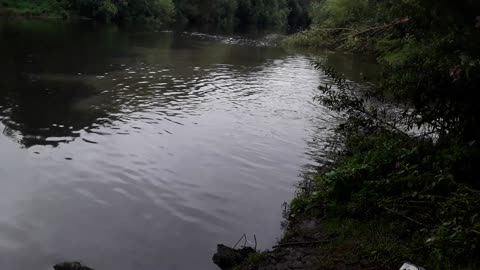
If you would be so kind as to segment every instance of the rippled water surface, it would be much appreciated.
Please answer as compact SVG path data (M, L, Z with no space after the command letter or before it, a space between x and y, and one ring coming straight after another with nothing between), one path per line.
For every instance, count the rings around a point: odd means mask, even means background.
M332 113L312 102L318 85L326 81L325 76L311 66L312 56L289 53L280 48L268 46L264 39L257 41L183 33L123 31L90 23L72 23L10 19L0 23L0 269L49 269L54 263L65 260L80 260L99 270L216 269L210 260L217 243L234 244L243 233L256 234L261 248L269 248L280 235L281 204L291 199L300 174L312 166L325 162L320 151L336 122ZM363 76L359 71L369 68L365 61L352 56L326 54L318 56L356 80Z

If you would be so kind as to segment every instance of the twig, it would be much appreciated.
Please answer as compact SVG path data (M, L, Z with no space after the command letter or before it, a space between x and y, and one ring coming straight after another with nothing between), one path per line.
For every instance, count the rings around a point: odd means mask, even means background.
M257 251L257 239L255 234L254 234L255 248L254 249L256 253Z
M425 226L425 224L416 220L412 218L402 214L398 212L391 209L385 208L387 207L381 207L387 211L395 214L405 218L419 225Z
M345 30L355 32L359 32L359 30L352 28L339 28L323 27L318 27L313 30Z
M356 33L352 35L346 37L338 41L338 42L342 42L353 37L367 33L372 32L370 31L375 31L374 33L377 31L381 30L385 30L389 28L393 27L399 24L403 24L409 22L409 20L408 18L404 18L406 19L399 20L389 24L375 27L370 28Z
M394 26L401 24L408 23L410 19L406 18L405 19L399 20L389 24L375 27L373 27L369 29L364 30L357 34L358 35L369 32L375 30L380 30L387 29Z
M469 191L475 193L480 193L480 191L478 190L473 189L468 187L462 187Z
M305 245L316 244L322 244L330 242L329 240L319 240L321 241L317 241L301 242L291 242L279 244L275 246L272 247L274 248L284 247L291 246Z
M363 113L368 117L373 120L378 122L389 127L405 136L409 136L410 135L406 132L400 129L396 126L395 125L390 123L386 120L383 120L373 115L367 111L365 110L357 110L358 112Z
M235 249L239 243L240 243L243 238L247 239L246 238L246 234L243 234L242 236L237 242L234 246L233 249Z

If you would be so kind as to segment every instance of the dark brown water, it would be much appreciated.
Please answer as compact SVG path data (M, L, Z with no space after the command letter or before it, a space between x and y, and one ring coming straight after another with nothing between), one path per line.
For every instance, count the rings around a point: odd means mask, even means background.
M281 205L292 198L295 184L304 170L324 162L321 149L336 123L334 115L312 101L319 84L328 80L311 66L312 56L288 53L280 48L268 46L268 39L252 40L181 33L129 32L93 24L3 19L0 26L0 270L49 269L56 261L79 260L99 270L215 269L210 260L217 243L234 244L243 233L256 234L261 248L269 248L280 235ZM357 80L372 67L362 59L347 55L326 54L318 56Z

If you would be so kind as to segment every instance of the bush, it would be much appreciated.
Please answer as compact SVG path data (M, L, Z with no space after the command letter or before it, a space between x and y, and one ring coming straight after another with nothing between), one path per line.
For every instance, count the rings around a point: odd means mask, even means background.
M291 212L296 215L319 216L330 219L352 219L385 222L395 224L410 223L410 228L403 228L402 237L410 248L409 257L403 260L414 260L428 268L437 269L477 269L480 263L480 219L477 212L480 207L480 195L477 168L480 158L480 149L476 143L469 143L453 134L464 134L445 126L446 134L438 133L432 137L427 134L413 137L403 131L418 120L406 117L401 121L392 119L375 105L377 95L373 93L355 91L353 85L328 68L325 72L332 77L334 85L320 87L322 94L318 98L323 104L336 111L343 112L348 120L337 129L344 139L344 149L338 160L332 167L313 177L310 184L303 184L311 188L304 189L291 204ZM404 65L403 61L413 61L403 57L391 57L392 64ZM415 45L407 55L425 53ZM378 252L390 253L379 246Z
M312 11L313 23L316 25L321 25L327 27L347 27L355 23L366 23L374 15L370 8L368 0L327 0L320 2L316 2L312 4Z
M478 214L480 207L480 191L471 188L458 178L456 172L465 160L464 150L460 146L440 147L427 140L409 138L395 132L381 131L367 136L352 134L347 138L345 156L335 164L332 170L315 178L314 187L309 194L303 194L291 203L293 214L321 216L329 218L341 218L367 220L389 219L394 223L410 222L413 227L410 232L401 232L413 250L418 250L416 258L402 258L406 260L414 260L425 266L434 269L458 269L462 267L478 267L480 260L480 218Z
M320 87L323 93L318 99L325 105L337 111L343 112L348 120L339 129L345 140L345 149L341 158L328 171L316 175L291 204L293 214L321 216L331 219L389 220L393 225L408 221L411 226L403 232L412 257L404 260L415 260L429 269L478 269L480 265L480 220L478 212L480 208L480 174L477 169L480 162L480 108L477 104L477 92L480 87L480 42L479 1L463 0L459 1L435 0L384 1L376 0L363 1L323 0L314 2L312 13L313 23L311 30L293 36L286 43L295 46L322 47L364 52L370 51L377 55L383 70L380 84L376 92L363 95L337 74L327 69L326 73L333 76L334 85ZM397 119L391 119L379 105L386 101L397 103Z

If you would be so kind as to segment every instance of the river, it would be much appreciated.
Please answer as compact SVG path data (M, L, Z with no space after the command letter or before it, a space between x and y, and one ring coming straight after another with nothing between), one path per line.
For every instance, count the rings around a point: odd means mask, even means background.
M337 122L335 115L312 100L319 84L328 82L328 77L312 67L312 61L320 59L342 71L352 80L360 80L373 65L362 57L333 53L323 53L315 56L291 52L269 45L268 38L225 37L182 32L125 31L112 26L103 26L90 22L74 23L18 19L0 19L0 270L50 269L53 264L67 260L79 260L98 270L217 269L210 260L218 242L233 245L245 232L252 241L255 233L260 249L270 248L280 236L282 203L293 198L296 184L308 168L327 162L321 151Z

